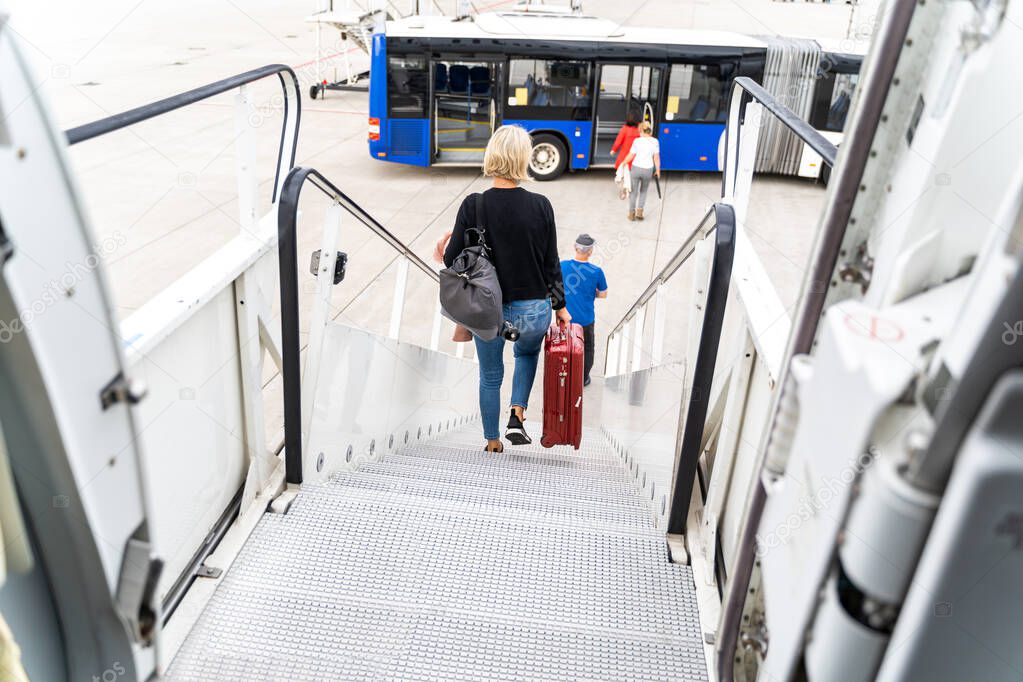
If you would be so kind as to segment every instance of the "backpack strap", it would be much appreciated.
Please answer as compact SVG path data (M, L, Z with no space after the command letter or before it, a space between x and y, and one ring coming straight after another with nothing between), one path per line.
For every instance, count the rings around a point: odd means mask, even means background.
M484 194L481 192L476 195L476 220L477 228L481 234L485 232L484 207Z
M484 215L484 206L483 193L477 193L475 200L475 214L477 227L469 228L465 230L468 242L468 235L470 232L475 233L476 239L476 244L482 246L488 254L492 251L485 239L485 232L486 234Z

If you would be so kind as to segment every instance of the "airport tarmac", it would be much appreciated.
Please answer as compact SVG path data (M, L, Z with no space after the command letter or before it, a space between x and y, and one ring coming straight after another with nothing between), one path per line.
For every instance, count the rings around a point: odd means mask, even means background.
M302 80L302 121L296 164L316 167L427 261L437 239L451 227L462 197L489 184L476 168L414 168L370 159L366 145L367 93L329 91L325 99L309 100L308 85L314 82L315 27L303 20L315 7L263 0L245 3L189 1L167 5L144 0L87 5L64 3L61 9L13 3L14 23L55 112L57 128L65 129L265 64L284 63L293 66ZM122 320L239 233L235 141L239 133L233 94L224 94L183 110L72 148L68 153L88 209L106 264L118 312ZM568 174L550 183L529 182L527 188L548 195L555 209L562 257L571 258L574 238L583 231L597 238L597 261L606 271L611 295L598 304L596 373L600 373L606 334L693 229L721 192L719 174L665 172L660 199L651 188L644 222L628 222L625 203L617 198L609 170L591 170ZM628 24L811 36L841 42L856 25L847 5L746 0L730 2L649 0L645 2L585 1L585 12ZM755 182L746 230L787 308L795 300L824 194L823 185L802 179L759 176ZM353 220L342 220L342 250L349 254L348 276L334 297L336 319L384 333L391 310L394 252ZM257 128L261 210L268 209L282 114L277 83L269 80L250 87L256 113L246 123ZM309 253L318 247L325 198L308 191L303 197L299 247L300 272L305 274L303 312L308 311L311 276L307 272ZM408 303L400 338L427 345L434 313L432 296ZM331 30L323 30L324 46L340 69L346 47ZM410 270L409 298L424 290L425 275ZM364 54L348 52L355 67L368 63Z

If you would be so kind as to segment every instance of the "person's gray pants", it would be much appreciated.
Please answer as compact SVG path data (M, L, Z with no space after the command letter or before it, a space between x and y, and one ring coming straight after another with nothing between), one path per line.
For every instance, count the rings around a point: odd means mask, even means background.
M654 168L642 168L634 166L631 169L631 192L629 196L629 210L632 211L637 208L642 209L645 205L646 197L653 175Z

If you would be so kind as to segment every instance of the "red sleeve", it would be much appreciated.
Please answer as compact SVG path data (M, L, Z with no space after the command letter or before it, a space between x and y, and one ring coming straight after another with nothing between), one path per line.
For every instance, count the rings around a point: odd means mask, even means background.
M627 126L623 126L618 132L615 141L610 150L612 153L616 151L623 142Z

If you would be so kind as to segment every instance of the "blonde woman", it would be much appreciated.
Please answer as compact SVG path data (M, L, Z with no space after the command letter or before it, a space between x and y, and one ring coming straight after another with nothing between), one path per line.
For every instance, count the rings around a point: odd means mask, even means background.
M648 189L653 176L660 177L660 166L659 143L657 139L652 136L652 128L650 122L644 121L639 124L639 137L633 141L630 151L625 160L625 164L630 164L631 182L631 193L629 197L629 220L644 220L644 208Z
M476 216L476 194L466 197L459 208L453 232L444 252L444 264L449 267L465 246L465 229L483 226L502 290L504 317L518 329L520 336L514 343L515 361L509 419L504 436L513 444L522 445L532 442L523 424L538 363L540 349L554 309L558 319L568 323L572 319L566 310L553 209L547 197L521 188L520 183L527 178L528 161L532 151L532 141L527 132L519 126L506 125L499 128L490 139L484 157L484 174L493 179L492 187L483 192L483 216ZM499 429L501 388L504 376L504 338L500 335L490 342L474 336L480 370L479 401L487 452L503 452Z

